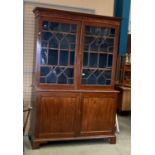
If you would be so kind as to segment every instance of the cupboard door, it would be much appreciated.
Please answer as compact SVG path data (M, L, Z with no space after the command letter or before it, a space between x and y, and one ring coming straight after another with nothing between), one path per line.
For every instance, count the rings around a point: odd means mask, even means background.
M40 23L40 33L41 31L40 40L40 44L38 60L39 60L38 65L39 63L39 77L38 77L40 85L54 86L55 84L55 88L59 88L61 86L71 87L75 85L76 79L75 81L76 70L75 65L76 67L76 54L78 50L77 48L79 31L79 22L72 20L64 20L57 18L43 18Z
M99 88L99 86L107 86L111 87L114 83L113 82L115 74L114 72L116 63L116 59L117 49L116 39L118 32L116 31L116 27L99 23L100 24L85 23L83 27L83 42L81 51L82 51L81 72L81 79L80 84L81 82L81 88L88 88L93 87L94 89L94 86Z
M39 138L48 138L71 137L75 136L76 132L76 123L78 111L78 101L79 99L78 94L64 93L61 94L57 93L46 93L40 95L40 99L38 109L39 107L38 115L39 119L38 133L39 131Z
M82 109L81 128L81 135L83 136L108 134L112 134L114 131L115 122L116 108L116 99L115 95L112 95L100 93L92 94L94 93L86 93L83 95L82 102Z

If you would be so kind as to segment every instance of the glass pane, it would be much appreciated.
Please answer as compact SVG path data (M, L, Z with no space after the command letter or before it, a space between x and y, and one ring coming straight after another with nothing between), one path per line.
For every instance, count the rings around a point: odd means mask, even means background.
M96 70L90 69L92 70L88 69L83 69L82 76L82 83L85 84L96 84L96 80L97 80L96 76L94 75L94 71Z
M107 65L107 55L105 54L100 54L99 57L99 67L102 68L106 67Z
M87 66L88 64L88 53L86 52L84 52L83 65L83 66Z
M46 49L42 49L41 53L40 62L42 64L46 64L47 62L47 50Z
M104 77L107 79L111 79L111 70L109 71L105 71L104 73Z
M70 44L70 50L75 50L75 44Z
M83 79L85 79L89 76L90 72L90 70L88 69L83 69L82 75Z
M94 40L90 45L90 51L98 51L99 45L97 40Z
M110 29L108 28L101 28L101 33L99 33L103 36L105 36L109 35L110 31Z
M89 66L92 67L97 67L97 54L95 53L90 53L90 57Z
M42 40L49 40L52 36L53 35L49 32L42 32Z
M71 33L75 33L76 31L76 26L77 25L73 24L71 26Z
M60 57L59 64L62 65L68 65L68 51L60 51Z
M114 36L115 34L115 29L111 28L109 28L101 27L103 28L91 26L86 26L85 30L85 34L92 35L107 36Z
M113 57L112 55L108 55L108 67L112 67L112 63Z
M106 83L106 81L103 75L99 77L97 81L98 85L99 84L105 85Z
M60 31L65 32L69 32L70 28L70 25L68 24L61 24L61 28Z
M43 21L42 24L41 43L42 49L40 53L40 64L45 65L47 66L40 66L40 83L49 83L54 84L52 83L61 84L73 84L74 82L74 71L73 64L74 66L75 55L76 39L77 25L75 24L71 24L58 22L52 21ZM60 67L63 66L65 67Z
M54 31L58 31L60 28L60 24L57 22L51 22L49 28L50 26L50 30Z
M99 28L95 28L95 35L100 35L101 33L101 28L97 27Z
M47 78L47 83L56 83L57 77L55 72L53 71L52 71Z
M84 47L84 51L88 51L89 49L89 44L85 44Z
M41 67L41 73L40 82L43 83L51 83L66 84L73 84L74 80L73 81L74 74L74 70L73 68L57 67L51 67L53 68L47 67Z
M58 78L58 83L62 84L66 84L67 83L67 79L64 74L61 74Z
M41 67L40 70L40 76L46 76L50 71L50 67Z
M97 79L102 75L103 71L101 70L96 70L94 73L94 75L96 78Z
M50 39L49 44L49 48L58 48L58 46L59 42L56 37L52 37L54 38Z
M115 50L114 49L113 46L109 46L107 51L111 53Z
M48 42L46 41L42 41L41 44L41 46L47 48L48 46Z
M55 70L57 75L58 75L62 72L61 71L60 67L56 67Z
M90 76L89 77L87 80L87 84L96 84L96 79L94 75L93 74Z
M83 51L84 49L83 56L83 65L84 69L83 69L81 82L82 84L93 85L110 85L111 83L111 70L113 58L114 42L115 30L114 28L102 27L90 26L86 26L85 29L84 44Z
M48 30L49 28L49 22L47 21L43 21L42 26L43 31L44 30Z
M75 35L70 35L70 34L66 36L66 40L67 38L68 42L73 43L75 43L75 39L76 39Z
M111 29L110 34L112 36L116 35L115 34L115 29Z
M69 44L68 40L64 37L61 41L60 46L61 49L69 49Z
M111 84L111 80L106 80L106 85L110 85Z
M108 47L111 46L113 47L114 43L114 39L113 38L109 38L105 40L107 41L106 42Z
M102 42L99 47L101 52L102 50L104 52L109 50L107 50L108 48L108 44L106 42Z
M95 34L95 27L90 26L86 26L85 31L86 34Z
M66 76L70 78L73 78L73 73L74 75L73 68L67 68L64 73L65 73Z
M75 52L70 52L70 65L74 65L74 56Z
M91 44L94 40L96 38L89 36L88 38L86 35L85 40L85 44Z
M73 84L73 79L68 79L68 84Z
M64 37L64 35L60 33L57 33L56 36L59 41Z
M51 65L57 65L58 55L58 51L56 50L49 50L48 55L48 64Z

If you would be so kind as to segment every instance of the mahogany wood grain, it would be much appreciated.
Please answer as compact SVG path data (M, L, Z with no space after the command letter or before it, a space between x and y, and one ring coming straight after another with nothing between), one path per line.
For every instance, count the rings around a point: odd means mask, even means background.
M116 101L114 97L109 97L109 95L105 96L103 94L93 93L88 94L87 92L86 96L84 92L83 96L82 107L82 122L81 120L82 126L81 131L81 135L87 135L104 134L105 130L107 133L113 133L114 129L115 119Z
M39 115L39 124L40 122L39 131L39 137L54 137L59 135L60 136L73 136L75 135L76 127L76 118L78 110L78 96L77 94L63 93L65 94L48 93L44 93L40 95L39 110L40 108Z
M56 10L55 9L37 8L34 10L36 23L35 36L36 39L35 44L36 56L35 54L34 75L32 89L33 97L31 119L31 127L29 133L33 149L39 148L40 144L45 143L49 141L72 140L91 139L101 139L103 138L110 139L110 143L116 143L115 128L115 120L117 99L118 91L114 90L114 85L117 55L118 43L119 31L120 19L118 18L72 12ZM71 24L77 24L76 43L75 52L74 75L74 84L56 84L40 83L40 60L41 44L42 22L43 20L54 21ZM83 57L84 37L85 25L105 27L110 28L114 28L116 33L115 38L113 57L111 85L105 86L94 86L82 85L81 82L82 69Z

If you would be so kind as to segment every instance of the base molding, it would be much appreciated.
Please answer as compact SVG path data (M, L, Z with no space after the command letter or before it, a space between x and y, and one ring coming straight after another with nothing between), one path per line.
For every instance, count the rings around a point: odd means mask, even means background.
M43 144L50 142L59 141L71 141L86 140L101 139L108 139L110 140L110 144L116 144L116 136L114 135L101 135L103 136L99 135L101 136L95 136L79 137L69 137L65 138L67 137L63 138L46 138L42 139L44 138L38 139L40 138L32 139L30 135L29 138L31 142L32 149L36 149L40 148L40 145Z

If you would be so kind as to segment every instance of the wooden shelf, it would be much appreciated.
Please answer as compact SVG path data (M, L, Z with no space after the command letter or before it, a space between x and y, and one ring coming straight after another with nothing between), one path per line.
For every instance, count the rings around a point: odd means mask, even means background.
M84 53L94 53L99 54L97 53L101 54L105 54L112 55L114 54L110 52L98 51L86 51L85 49Z
M112 36L114 37L108 36L104 36L98 35L86 34L85 33L85 37L89 37L100 38L110 39L114 39L116 37Z
M75 50L71 49L67 49L55 48L46 47L42 47L42 49L46 49L47 50L51 49L51 50L64 51L69 51L67 52L71 51L69 52L75 52Z
M95 70L112 70L112 68L111 67L107 68L109 67L104 68L92 67L83 67L83 69L88 69L92 70L90 69Z
M40 67L60 67L69 68L73 68L75 66L73 65L69 65L65 66L61 65L40 65Z
M68 32L59 31L53 30L42 30L42 32L46 32L57 33L67 34L76 35L76 33Z

